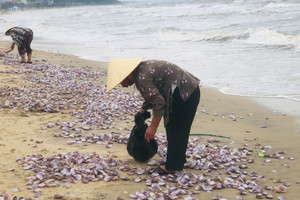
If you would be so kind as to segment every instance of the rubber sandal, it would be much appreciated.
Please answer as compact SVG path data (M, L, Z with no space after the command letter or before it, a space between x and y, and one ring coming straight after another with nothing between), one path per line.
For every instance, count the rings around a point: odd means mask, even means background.
M166 165L166 162L160 162L159 164L160 166L165 165Z
M28 64L32 64L32 62L27 62Z
M159 166L155 168L154 168L151 170L150 171L151 175L153 173L158 173L160 175L168 175L169 173L164 170Z

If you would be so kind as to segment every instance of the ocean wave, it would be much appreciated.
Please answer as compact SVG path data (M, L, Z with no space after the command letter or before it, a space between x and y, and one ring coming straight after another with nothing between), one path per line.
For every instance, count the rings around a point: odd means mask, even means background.
M219 32L203 32L201 33L197 31L186 31L178 29L171 27L167 27L160 29L159 36L158 36L161 40L170 41L197 41L195 42L203 41L224 42L236 39L240 40L241 39L245 39L249 37L249 33L245 31Z
M269 8L287 8L292 7L290 8L300 7L300 3L277 3L271 2L264 7Z
M274 30L268 29L253 29L255 30L250 30L250 35L248 39L247 38L247 42L258 44L276 46L290 46L292 45L298 52L300 45L300 34L293 34L295 35L283 33Z

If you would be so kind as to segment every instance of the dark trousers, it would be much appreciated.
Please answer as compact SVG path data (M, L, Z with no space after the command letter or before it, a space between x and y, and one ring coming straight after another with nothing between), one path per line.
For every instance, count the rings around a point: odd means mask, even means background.
M197 88L192 94L189 99L184 102L181 97L178 88L176 88L173 94L172 105L172 113L170 113L170 118L168 124L166 125L167 139L168 143L167 152L166 164L165 165L167 170L182 170L185 162L186 162L186 151L191 127L196 111L200 98L200 90L198 86Z
M29 33L25 33L27 34L25 35L23 40L21 46L18 47L19 54L22 55L26 53L27 51L27 54L31 54L32 52L32 50L30 46L33 39L33 32L27 32Z

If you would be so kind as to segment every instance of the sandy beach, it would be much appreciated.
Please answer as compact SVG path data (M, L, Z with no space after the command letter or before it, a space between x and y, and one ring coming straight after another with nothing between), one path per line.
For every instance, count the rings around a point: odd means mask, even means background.
M257 177L244 176L246 180L257 181L263 190L272 195L274 200L281 196L288 200L299 200L300 182L300 126L297 122L298 118L274 109L270 109L249 98L223 94L216 89L201 85L201 98L197 113L190 133L203 133L219 135L230 137L230 139L207 136L191 136L190 139L199 138L198 144L226 146L230 149L246 149L249 153L245 162L236 162L236 166L245 163L248 167L242 170L250 173L255 172ZM35 175L33 171L18 163L21 158L34 154L40 154L44 157L79 151L83 154L94 153L100 155L129 163L131 168L145 168L150 166L146 163L139 163L135 161L127 153L125 144L114 142L108 144L99 144L84 142L70 144L70 138L56 136L63 132L61 125L65 122L76 121L74 109L62 109L56 112L32 111L16 106L11 108L7 105L0 105L0 194L8 193L11 197L15 196L36 199L53 199L57 198L70 200L79 199L131 199L129 195L139 191L149 189L145 180L148 175L144 174L138 175L128 175L128 172L121 172L121 178L107 181L101 180L84 183L78 179L74 183L68 182L63 182L57 179L57 185L50 187L40 187L39 196L33 197L38 193L29 188L28 177ZM33 50L33 63L46 63L77 70L76 73L86 70L94 76L82 78L78 77L77 81L89 82L100 86L105 84L105 75L107 63L82 59L75 56ZM17 53L15 49L12 54L1 57L0 68L0 101L5 102L6 96L1 96L2 88L19 88L32 85L36 87L42 87L42 82L32 82L33 78L29 79L28 76L45 77L48 71L39 69L32 69L29 64L20 64L16 62L11 65L3 64L5 58ZM117 132L125 135L129 133L134 124L132 114L125 120L114 119L113 124L103 126L113 126L106 129L101 126L90 129L81 128L87 134L109 134ZM190 196L196 199L211 199L221 195L224 199L233 200L240 195L238 188L228 188L209 191L200 190ZM222 180L228 177L225 169L207 171L185 168L184 172L210 178L212 173L219 173ZM243 199L257 199L257 193L246 187L247 195L242 195ZM186 193L178 197L183 200L191 191L195 191L195 187L205 183L198 183L185 189ZM258 157L259 152L269 155L279 153L281 157ZM162 122L159 128L160 138L164 135L165 131ZM281 185L285 185L286 190L281 193L275 190ZM158 162L163 158L157 155L151 159ZM2 49L10 43L0 42ZM136 90L130 87L127 91L131 94ZM271 186L273 190L266 190L264 186ZM23 73L12 73L18 70L23 70ZM164 192L167 188L162 184L161 188ZM136 177L141 177L142 181L136 181ZM99 72L100 75L93 75L93 72ZM49 128L50 124L58 124ZM254 162L246 162L252 158ZM71 95L62 93L59 95Z

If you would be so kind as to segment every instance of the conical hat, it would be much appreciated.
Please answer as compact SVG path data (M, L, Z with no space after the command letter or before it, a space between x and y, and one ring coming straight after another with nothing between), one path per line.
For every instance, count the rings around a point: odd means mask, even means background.
M109 64L107 72L107 85L106 92L108 92L115 87L121 82L140 64L143 59L143 57L137 57L135 58L113 58L109 60Z
M13 26L9 26L5 33L5 34L13 28L15 27Z

